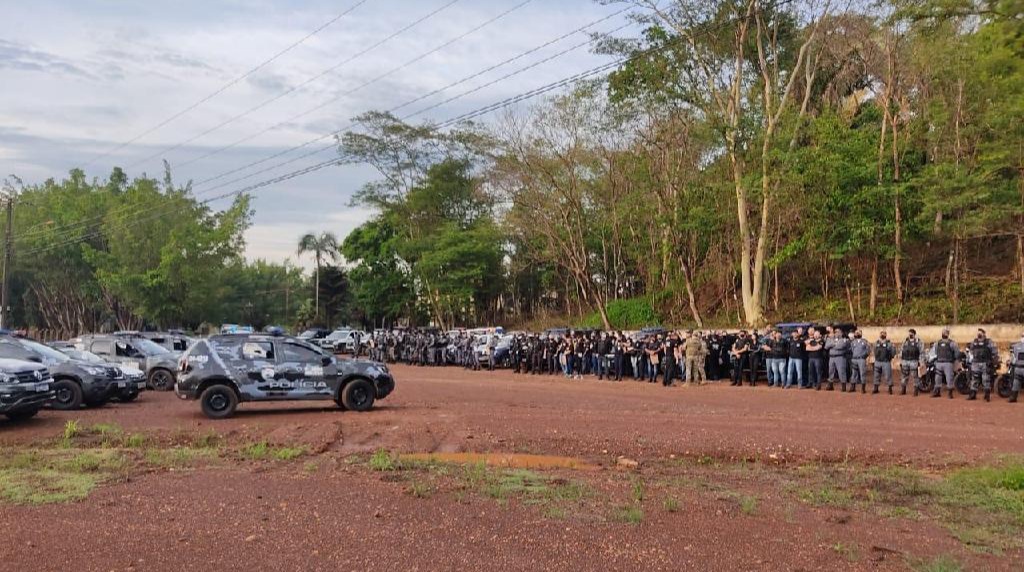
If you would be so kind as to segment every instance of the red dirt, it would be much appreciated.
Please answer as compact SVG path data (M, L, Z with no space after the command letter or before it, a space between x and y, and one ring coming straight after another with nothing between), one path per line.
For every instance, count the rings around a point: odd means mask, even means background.
M969 553L940 525L791 503L769 485L756 492L761 501L756 515L740 512L735 501L694 489L679 493L679 512L661 511L660 498L645 501L643 522L639 526L591 516L547 519L535 508L514 502L504 506L485 498L457 499L444 490L425 500L403 493L404 486L344 460L347 455L383 449L404 453L485 452L572 456L606 468L569 474L598 488L628 487L627 475L613 468L619 455L640 461L644 473L675 457L748 458L780 463L839 459L935 466L967 464L1001 453L1024 453L1023 405L956 400L726 386L671 388L631 382L570 381L553 377L396 366L397 391L370 414L343 413L332 407L289 404L242 405L236 418L214 422L202 417L196 402L181 402L169 394L146 392L137 402L75 413L45 412L28 424L0 423L0 445L21 446L58 438L67 419L76 418L83 427L103 421L172 441L180 434L215 431L235 442L258 440L308 446L323 469L306 474L299 463L273 463L148 473L122 483L104 485L85 500L71 505L19 506L0 504L0 527L9 532L0 546L0 570L343 569L417 570L534 569L609 570L829 570L905 569L903 555L954 554L981 570L1020 567L1019 553L997 558ZM857 546L857 558L844 557L839 546Z

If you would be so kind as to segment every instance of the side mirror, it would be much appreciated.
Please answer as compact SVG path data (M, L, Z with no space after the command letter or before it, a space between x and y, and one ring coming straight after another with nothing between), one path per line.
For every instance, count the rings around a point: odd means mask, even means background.
M322 365L326 367L327 366L331 365L334 359L328 356L323 356L322 359Z

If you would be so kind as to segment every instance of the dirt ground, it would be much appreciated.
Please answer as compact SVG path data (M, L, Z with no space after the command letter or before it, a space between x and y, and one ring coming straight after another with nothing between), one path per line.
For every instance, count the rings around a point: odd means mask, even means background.
M394 366L398 390L369 414L343 413L329 405L243 404L235 418L212 422L201 415L197 402L182 402L170 394L147 392L136 402L73 413L45 412L29 423L0 422L0 455L56 443L70 418L85 427L108 423L168 445L215 433L225 446L265 442L272 446L302 446L303 456L288 462L240 460L140 470L97 487L85 500L63 504L0 504L0 570L477 570L487 567L498 570L937 570L945 557L970 570L1024 570L1024 555L1018 547L978 550L927 509L884 511L874 490L836 489L879 467L908 467L926 476L989 462L1004 454L1024 455L1024 405L955 399L727 386L669 388L633 382L572 381L551 377ZM380 450L391 454L475 452L565 456L596 467L588 470L559 468L477 475L457 466L419 465L400 470L375 466Z

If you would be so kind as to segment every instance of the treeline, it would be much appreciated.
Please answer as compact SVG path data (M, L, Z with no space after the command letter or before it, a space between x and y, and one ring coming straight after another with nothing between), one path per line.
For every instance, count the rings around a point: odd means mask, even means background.
M355 202L377 208L378 215L343 241L355 304L377 322L433 322L439 325L557 321L621 327L656 321L701 325L795 318L846 318L866 322L1024 321L1024 20L1021 0L898 0L836 12L836 4L760 0L636 2L636 15L644 30L638 37L605 38L600 49L628 59L607 78L504 118L491 129L470 125L442 132L427 125L409 125L381 112L359 117L363 129L340 138L339 151L347 161L371 163L383 176L360 191Z
M262 325L312 320L312 285L299 268L260 261L250 263L243 260L243 233L249 226L252 213L248 196L239 194L228 208L218 212L194 198L188 185L176 186L168 173L162 181L144 177L131 180L118 168L107 180L88 180L78 169L61 181L51 180L21 189L15 200L13 256L10 280L11 312L6 325L38 330L53 338L100 330L183 327L193 329L225 322Z

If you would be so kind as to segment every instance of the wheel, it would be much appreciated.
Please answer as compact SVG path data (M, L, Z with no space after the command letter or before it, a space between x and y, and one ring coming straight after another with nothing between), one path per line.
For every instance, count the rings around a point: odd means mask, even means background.
M933 392L935 385L935 377L934 372L926 372L926 374L920 378L920 386L921 392L928 393Z
M1005 373L997 377L996 384L996 391L1001 398L1007 399L1011 396L1013 383L1011 374Z
M965 371L960 371L955 374L954 380L954 384L958 392L962 395L966 395L970 393L970 374Z
M26 409L22 410L6 413L6 415L10 420L15 421L20 421L28 419L34 417L39 411L39 409Z
M223 419L232 416L236 409L238 404L238 396L232 388L226 385L220 384L216 384L211 386L204 390L200 397L201 407L204 414L211 419Z
M54 383L52 387L55 393L55 398L52 404L52 408L60 410L76 410L81 407L83 400L83 392L79 384L72 380L64 379Z
M119 402L126 403L131 402L137 399L139 395L139 392L135 391L130 393L124 393L120 394L117 398Z
M349 410L362 412L367 411L372 408L375 397L375 389L372 383L364 379L357 379L350 382L343 388L341 398L344 407Z
M175 381L174 375L169 371L165 369L154 369L149 376L149 387L158 391L172 391Z

